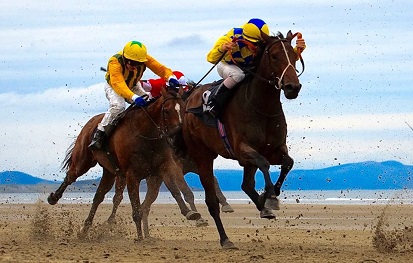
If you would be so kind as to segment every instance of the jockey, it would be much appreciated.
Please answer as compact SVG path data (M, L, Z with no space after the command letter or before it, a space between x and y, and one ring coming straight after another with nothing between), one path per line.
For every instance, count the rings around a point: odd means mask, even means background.
M219 115L226 101L231 94L229 90L233 88L236 84L241 82L244 78L245 74L239 66L244 67L252 66L253 58L253 51L250 50L248 45L240 41L234 41L237 40L245 40L255 45L262 41L261 32L269 36L269 27L263 20L256 18L251 19L240 28L233 28L225 35L220 37L216 42L213 47L207 55L207 61L213 64L217 63L217 72L224 80L215 92L210 94L209 102L205 111L215 117ZM306 46L304 39L297 39L295 50L300 49L302 53ZM231 56L232 58L237 64L232 61ZM223 55L226 51L227 53Z
M137 41L130 41L124 46L123 50L114 55L109 59L107 68L105 90L106 96L109 101L109 109L105 114L101 122L99 123L89 148L94 149L101 149L104 136L109 136L113 129L110 128L112 121L121 113L125 110L125 100L130 103L134 103L142 107L147 105L147 96L145 92L138 83L147 67L156 74L161 77L166 81L168 81L169 85L175 87L179 86L179 82L173 73L172 70L158 62L155 58L151 57L147 52L145 45Z
M159 79L155 79L141 80L140 83L141 87L145 90L150 99L158 97L162 94L160 94L162 88L166 88L167 84L165 80L162 78L157 78ZM179 71L173 71L174 76L177 78L180 85L183 86L184 90L185 90L187 85L187 80L183 73Z

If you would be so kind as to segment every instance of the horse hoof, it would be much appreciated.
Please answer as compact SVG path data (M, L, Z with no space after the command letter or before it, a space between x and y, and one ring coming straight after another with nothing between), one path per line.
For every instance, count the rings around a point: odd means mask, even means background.
M273 209L267 208L266 207L260 211L260 217L262 218L271 219L275 219L276 216L275 215L272 210Z
M82 240L86 239L86 235L85 230L84 232L82 228L77 234L78 239Z
M186 215L186 219L189 220L197 220L201 218L201 214L197 212L193 211L189 211Z
M197 221L196 219L196 227L202 227L207 226L209 225L207 221L206 219L205 221L205 219L201 217L201 219L200 217Z
M234 209L228 204L224 205L223 205L221 209L222 212L227 213L233 213L234 211Z
M54 193L50 193L50 194L47 199L48 203L51 205L55 205L58 201L59 200L55 197Z
M223 249L239 249L228 239L226 239L221 245Z
M265 200L264 207L271 208L273 210L280 210L280 206L279 202L280 203L278 198L276 197L272 198L268 198Z

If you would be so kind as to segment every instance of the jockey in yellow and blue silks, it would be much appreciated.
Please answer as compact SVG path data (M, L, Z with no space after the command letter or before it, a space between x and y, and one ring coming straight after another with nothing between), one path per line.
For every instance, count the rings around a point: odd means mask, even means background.
M253 52L245 42L236 40L245 40L255 45L262 41L261 32L262 32L269 36L270 33L268 25L262 20L254 17L241 27L232 29L226 34L218 39L211 50L207 55L207 61L214 64L217 63L217 72L224 80L215 93L210 94L209 105L204 109L213 116L216 117L220 114L221 109L230 95L228 91L245 78L245 74L240 67L247 67L251 65L253 61ZM300 47L301 52L306 48L304 39L297 39L295 50Z
M107 68L105 90L106 96L109 101L109 108L102 120L99 124L89 147L92 149L101 149L102 145L102 140L105 135L105 130L108 134L112 129L106 129L119 114L125 110L125 101L134 103L139 106L146 106L146 99L148 96L142 88L139 81L147 67L148 68L169 83L170 86L178 87L180 85L171 69L163 65L148 54L145 45L137 41L130 41L124 46L123 50L114 55L109 59Z

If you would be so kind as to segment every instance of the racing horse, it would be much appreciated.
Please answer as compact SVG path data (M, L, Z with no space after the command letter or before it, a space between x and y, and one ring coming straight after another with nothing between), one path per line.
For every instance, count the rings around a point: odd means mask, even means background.
M300 54L295 52L290 41L299 33L293 34L289 31L285 38L280 32L275 36L268 36L262 32L263 43L258 45L253 70L246 69L249 73L241 84L237 85L235 92L229 99L217 125L223 124L225 134L215 127L205 124L202 117L193 110L200 108L203 93L209 89L215 83L205 84L193 89L187 100L186 109L183 121L182 130L176 141L179 152L191 156L197 166L201 182L205 192L205 201L210 214L214 220L218 231L221 245L223 249L237 248L228 238L221 220L217 196L215 192L213 168L215 158L219 155L225 158L237 160L239 165L243 167L243 180L241 186L242 190L248 195L260 212L260 217L271 219L276 218L273 210L278 208L278 200L283 182L293 165L293 159L289 156L286 142L287 126L285 117L280 99L282 90L287 99L297 99L301 87L296 70L296 61L300 59L304 70L304 64ZM264 176L265 188L261 196L255 189L255 175L258 168ZM281 170L277 182L273 184L270 177L270 165L281 165Z
M189 204L191 211L197 212L197 209L195 205L195 201L194 194L191 189L188 185L183 176L189 172L196 172L196 167L193 161L186 159L180 158L174 154L174 157L178 159L176 163L181 166L182 173L180 172L176 175L175 180L176 184L183 196L185 201ZM123 193L126 186L126 181L124 177L117 176L114 183L115 185L115 193L112 200L113 204L112 211L107 221L108 224L112 224L116 222L116 213L119 206L123 199ZM216 192L219 202L221 205L221 211L225 213L231 213L235 211L228 202L221 190L218 182L215 177L215 186ZM207 226L208 224L204 218L200 217L199 219L196 219L196 226ZM106 194L104 189L103 191L96 191L96 195L100 194L104 196ZM109 187L105 187L106 190L110 189ZM112 185L113 187L113 180L111 183ZM93 220L93 218L89 221Z
M86 233L92 222L93 217L104 196L98 193L110 191L116 176L124 177L127 187L132 209L132 216L137 229L137 240L143 239L142 224L144 231L145 237L149 237L148 218L150 207L158 195L160 186L163 180L177 202L183 215L192 220L198 219L200 214L189 209L185 204L175 183L175 175L183 172L175 162L172 149L168 143L168 138L177 132L181 128L184 103L182 96L183 91L181 87L178 92L172 89L167 91L163 89L160 97L144 108L133 105L126 110L123 117L119 119L117 126L107 143L104 151L93 151L88 148L92 138L92 134L103 117L102 113L91 118L82 129L72 146L68 150L62 167L67 171L63 182L57 190L49 195L48 200L49 204L56 204L63 194L66 188L98 163L103 167L102 178L95 196L88 219L86 219L80 235ZM142 179L146 179L148 188L144 201L140 204L139 187Z

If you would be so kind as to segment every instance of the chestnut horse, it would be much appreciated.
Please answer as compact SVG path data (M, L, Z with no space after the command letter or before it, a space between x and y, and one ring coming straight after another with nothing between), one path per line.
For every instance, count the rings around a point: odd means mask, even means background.
M132 216L137 228L137 240L143 239L142 228L143 223L145 237L149 237L148 223L147 219L150 207L157 197L162 180L178 201L182 214L193 220L200 218L200 213L191 211L185 204L175 183L175 175L182 173L181 167L175 163L173 150L166 140L179 130L182 122L184 103L182 96L182 87L178 93L172 89L167 91L162 90L162 96L144 108L133 105L126 110L124 116L119 121L116 128L108 141L105 151L92 151L88 148L94 131L103 117L103 113L90 119L82 129L73 146L68 149L63 168L67 169L65 179L59 188L48 196L48 202L53 205L61 198L66 188L98 163L103 167L102 178L97 193L109 191L113 185L116 176L121 176L125 178L132 209ZM96 194L92 206L90 214L80 234L86 233L91 224L91 220L104 195ZM146 179L148 188L145 200L140 204L139 187L142 179Z
M191 189L188 185L184 178L184 175L189 172L193 172L196 173L196 168L195 164L191 161L186 159L178 159L177 165L181 165L180 172L175 177L175 182L183 196L185 201L189 204L191 211L197 212L197 209L195 205L195 201L194 194ZM123 199L123 193L126 186L126 182L125 177L117 176L114 183L115 185L115 193L113 197L113 206L112 211L107 221L109 225L112 224L116 221L116 213L119 206ZM221 205L221 211L225 213L230 213L234 212L233 208L228 203L224 195L221 190L218 182L215 177L215 182L216 192L219 202ZM208 224L204 218L200 217L199 219L196 219L196 226L207 226ZM102 195L101 199L103 202L103 197L108 192L102 191L96 191L96 195ZM179 202L179 198L175 201ZM109 189L111 188L107 187L106 190ZM113 186L113 181L111 186ZM187 216L188 219L188 213Z
M246 69L250 74L236 89L233 95L228 101L220 119L225 128L227 140L225 145L222 139L223 135L214 127L205 125L197 115L191 113L193 109L198 108L202 101L202 95L212 84L203 85L193 90L188 99L182 127L181 139L176 139L179 151L190 156L196 163L201 182L205 191L205 201L219 233L220 243L224 249L236 247L228 238L221 220L218 201L215 191L213 168L214 160L219 155L225 158L237 160L243 168L243 181L241 185L242 190L250 197L260 212L260 217L270 219L275 218L273 210L277 208L281 187L286 176L293 166L293 160L289 155L286 143L287 129L286 121L280 100L281 90L287 99L296 99L301 88L295 66L297 60L302 58L293 49L291 42L295 36L289 31L285 38L281 33L272 37L262 34L264 43L258 46L254 70ZM258 168L264 176L265 192L260 196L255 189L255 175ZM270 177L270 165L281 165L281 171L277 182L273 184Z
M188 220L196 220L196 227L208 226L208 222L198 214L195 204L195 200L194 195L184 178L184 175L189 172L196 172L196 167L193 161L186 158L180 158L173 154L173 160L168 159L169 166L175 166L176 175L174 173L174 181L180 192L175 192L171 191L172 196L177 200L179 207L185 207L185 205L180 197L181 192L186 202L189 204L191 210L185 215L185 211L180 210ZM112 211L107 221L108 224L114 224L116 221L116 212L123 198L123 193L126 186L126 178L123 176L118 176L114 177L110 175L108 176L104 175L101 180L97 189L89 215L79 233L79 237L85 237L93 221L94 216L100 203L103 202L105 196L115 184L115 194L113 197L113 206ZM234 212L233 208L228 203L219 186L218 182L215 177L216 194L221 205L221 212L230 213ZM144 233L147 227L144 223Z

